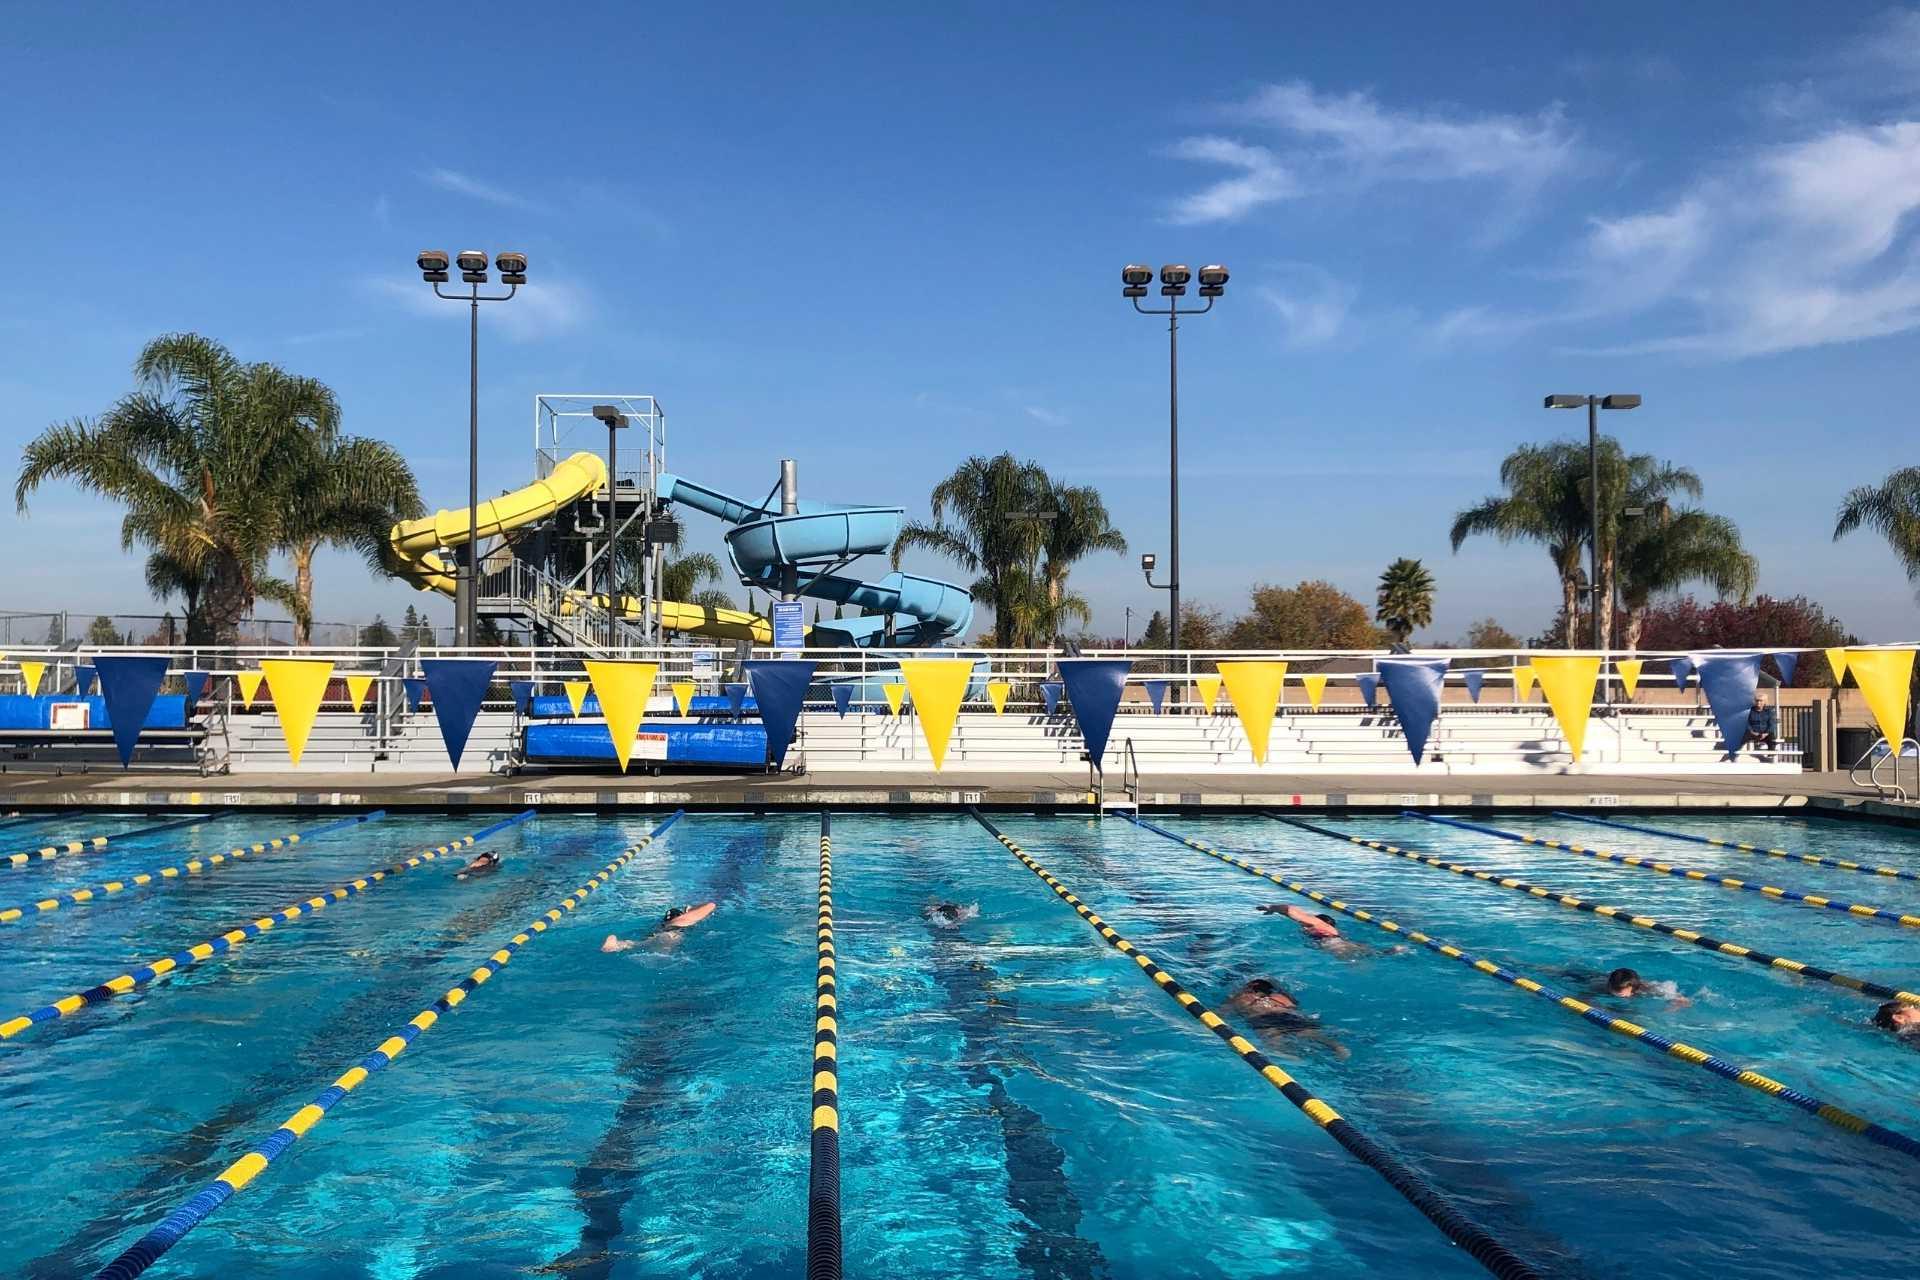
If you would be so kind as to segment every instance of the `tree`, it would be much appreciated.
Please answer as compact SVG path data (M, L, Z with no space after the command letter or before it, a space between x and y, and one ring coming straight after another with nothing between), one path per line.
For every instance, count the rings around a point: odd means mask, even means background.
M399 646L400 640L381 615L377 614L372 623L360 629L357 642L360 646L367 647L392 648Z
M1231 625L1224 638L1225 647L1273 649L1327 649L1376 648L1383 642L1383 633L1371 623L1364 604L1325 581L1308 580L1288 589L1261 583L1252 590L1249 611Z
M1879 485L1856 487L1845 496L1838 511L1833 538L1837 541L1862 527L1877 533L1890 545L1911 582L1920 588L1920 467L1905 467L1890 473Z
M1170 631L1168 622L1163 612L1155 610L1151 615L1137 642L1138 647L1150 650L1167 649L1170 639Z
M303 607L294 614L294 644L304 646L310 642L314 555L322 545L358 551L375 573L397 574L388 536L393 524L425 513L411 469L399 452L381 440L338 435L339 412L331 391L313 379L289 377L285 395L313 418L314 429L289 456L282 548L290 555L294 571L293 589Z
M1462 641L1462 647L1472 649L1497 650L1516 650L1523 647L1519 638L1505 628L1491 617L1478 620L1468 626Z
M1761 594L1748 603L1723 601L1702 605L1690 596L1655 604L1647 614L1643 637L1649 649L1688 652L1725 649L1780 647L1816 650L1857 643L1841 623L1803 595L1781 600ZM1823 687L1832 683L1828 664L1816 654L1803 654L1792 684L1804 687Z
M1662 500L1650 497L1636 503L1644 514L1628 522L1619 557L1618 577L1621 600L1627 611L1624 644L1630 652L1638 649L1653 597L1698 581L1711 587L1722 597L1732 596L1744 602L1757 584L1757 560L1744 549L1737 527L1725 517L1693 509L1673 510Z
M1402 557L1391 563L1380 577L1377 592L1377 607L1375 618L1396 642L1404 644L1416 628L1431 625L1435 584L1431 574L1419 560Z
M121 643L121 637L112 619L101 614L93 619L86 634L86 644L93 646L113 646Z

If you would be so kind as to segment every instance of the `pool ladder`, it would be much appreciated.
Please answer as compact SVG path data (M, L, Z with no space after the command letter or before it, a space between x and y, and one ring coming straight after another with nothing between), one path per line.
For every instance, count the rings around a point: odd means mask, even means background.
M1103 813L1109 811L1137 811L1139 806L1140 772L1132 741L1129 737L1123 740L1122 752L1123 762L1121 785L1125 797L1116 796L1111 799L1106 795L1104 773L1090 765L1090 790L1095 796L1098 810Z
M1913 799L1913 792L1920 792L1920 742L1911 737L1904 737L1898 749L1892 749L1887 738L1880 736L1850 770L1850 779L1855 786L1872 785L1882 798L1905 802ZM1902 781L1901 761L1906 758L1910 747L1913 751L1915 781L1912 793ZM1884 777L1882 770L1891 768L1891 781Z

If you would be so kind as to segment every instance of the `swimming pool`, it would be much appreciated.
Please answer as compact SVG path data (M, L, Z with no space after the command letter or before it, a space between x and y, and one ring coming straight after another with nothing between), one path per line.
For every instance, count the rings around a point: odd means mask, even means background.
M805 1266L819 816L694 814L631 859L161 1259L151 1275L259 1273L298 1277L793 1275ZM1475 1276L1485 1272L1162 993L967 814L835 814L832 822L845 1274L900 1277ZM1279 979L1349 1052L1281 1042L1272 1059L1545 1274L1598 1277L1648 1272L1748 1277L1884 1271L1920 1238L1908 1212L1920 1168L1910 1156L1620 1036L1431 951L1332 955L1256 905L1304 899L1124 820L994 814L995 826L1201 1000L1217 1009L1249 977ZM6 1274L65 1276L102 1267L515 935L653 830L666 815L538 816L483 839L506 857L498 875L455 881L470 848L453 849L137 989L40 1022L0 1043L0 1105L12 1135L0 1160ZM1619 965L1677 985L1693 1002L1594 1002L1901 1133L1919 1131L1920 1055L1867 1025L1875 999L1259 816L1168 816L1152 822L1568 991ZM0 927L0 1022L499 820L501 815L392 815ZM1402 816L1335 814L1316 821L1900 989L1913 989L1920 932ZM327 817L245 812L0 871L0 909L321 826ZM1920 882L1803 865L1552 817L1508 814L1474 821L1899 910L1920 911ZM1648 818L1650 825L1920 869L1920 835L1832 820ZM0 832L0 854L171 820L75 814ZM645 935L668 907L712 899L721 909L673 949L601 953L606 934ZM950 929L923 918L934 900L978 908ZM1347 936L1386 948L1396 939L1343 917Z

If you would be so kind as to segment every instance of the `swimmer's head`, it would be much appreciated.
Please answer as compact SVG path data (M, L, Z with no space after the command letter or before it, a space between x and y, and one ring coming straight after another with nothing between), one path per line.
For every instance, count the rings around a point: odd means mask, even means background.
M1331 926L1337 927L1337 923L1335 919L1332 915L1325 913L1320 913L1315 917L1319 920Z
M1242 989L1244 993L1262 997L1272 997L1281 999L1290 1003L1296 1003L1292 994L1269 978L1254 978L1247 982Z
M1920 1033L1920 1009L1898 1001L1890 1001L1879 1006L1873 1017L1873 1026L1903 1035Z
M1607 985L1609 992L1616 995L1629 996L1635 994L1643 984L1641 977L1636 971L1630 968L1619 968L1608 974Z

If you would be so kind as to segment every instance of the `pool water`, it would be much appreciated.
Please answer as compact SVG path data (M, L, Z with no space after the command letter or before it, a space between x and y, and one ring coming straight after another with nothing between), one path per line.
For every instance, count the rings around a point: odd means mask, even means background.
M356 1092L155 1266L152 1275L260 1274L293 1277L788 1277L804 1270L819 817L690 814ZM1112 949L966 814L834 815L845 1274L863 1277L1475 1276L1484 1272ZM1782 1103L1635 1044L1448 959L1420 950L1345 958L1305 945L1292 924L1254 910L1289 893L1121 820L997 815L998 827L1201 999L1218 1009L1245 979L1269 975L1291 988L1349 1055L1312 1042L1270 1047L1276 1061L1544 1273L1569 1276L1893 1274L1920 1239L1911 1211L1920 1164ZM0 1274L82 1275L104 1264L665 815L613 817L543 815L483 841L506 858L500 874L459 883L459 855L432 861L199 965L0 1043L0 1218L9 1224ZM1536 978L1573 989L1622 964L1675 984L1692 1002L1597 1002L1902 1132L1920 1133L1920 1054L1868 1025L1875 1001L1254 816L1154 819ZM0 1021L494 821L493 815L395 815L138 893L36 915L0 930ZM1907 990L1919 979L1920 933L1402 817L1334 814L1321 825L1417 848ZM0 908L322 823L326 818L247 812L0 874ZM1478 821L1853 900L1920 912L1920 882L1843 873L1547 817L1508 815ZM1920 836L1890 827L1732 816L1649 818L1654 825L1920 869ZM713 899L721 909L674 948L602 953L605 935L644 936L671 906ZM0 853L98 832L135 831L166 819L76 815L0 833ZM951 929L923 917L936 900L978 908ZM1386 935L1343 919L1349 938L1389 946Z

